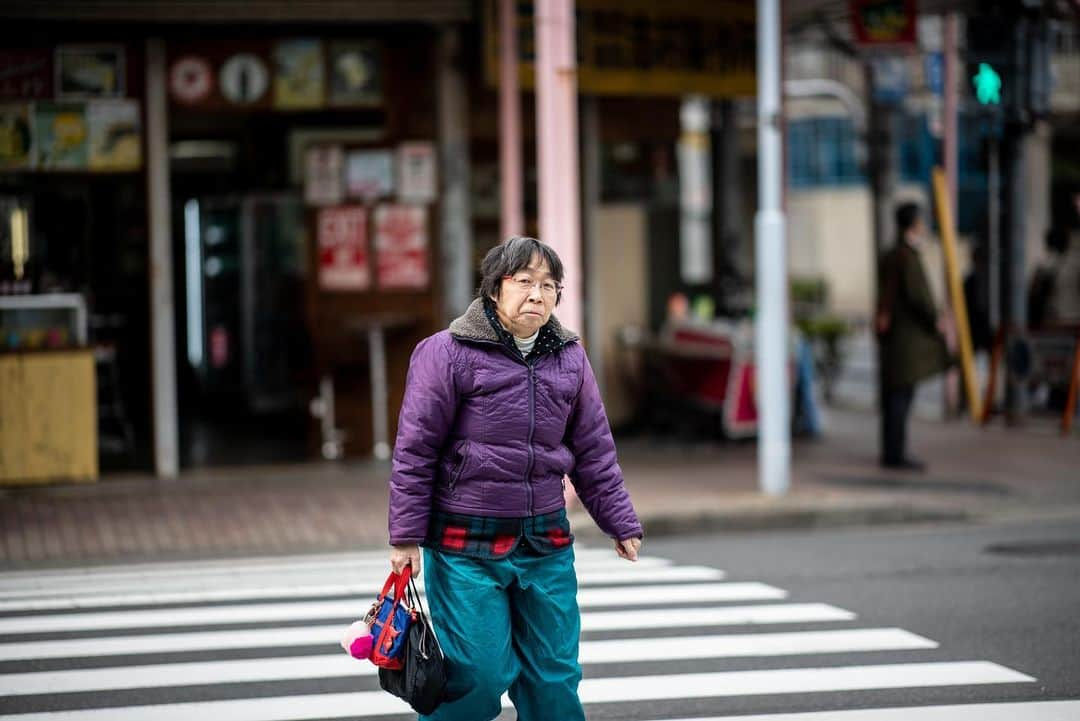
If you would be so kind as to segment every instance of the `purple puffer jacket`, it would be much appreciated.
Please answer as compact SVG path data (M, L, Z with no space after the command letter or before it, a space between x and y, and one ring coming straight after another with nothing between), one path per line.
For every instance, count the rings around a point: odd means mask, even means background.
M576 336L562 328L554 317L549 322L563 346L536 359L531 367L502 344L488 320L479 298L448 329L422 340L412 355L394 450L389 509L390 543L396 545L423 542L432 508L463 514L500 517L523 517L551 512L564 507L562 476L568 473L586 509L606 535L619 539L642 536L642 529L624 486L611 432L590 364Z

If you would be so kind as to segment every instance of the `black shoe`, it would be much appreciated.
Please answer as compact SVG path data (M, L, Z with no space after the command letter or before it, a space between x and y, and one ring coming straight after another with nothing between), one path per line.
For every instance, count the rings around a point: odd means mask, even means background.
M881 466L888 469L903 470L915 472L925 472L927 467L925 463L911 458L901 458L903 459L892 460L886 459L881 461Z

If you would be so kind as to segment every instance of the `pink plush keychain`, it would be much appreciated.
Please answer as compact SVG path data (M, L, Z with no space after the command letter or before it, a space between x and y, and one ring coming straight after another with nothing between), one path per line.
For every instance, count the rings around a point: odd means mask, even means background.
M373 643L370 624L365 620L360 620L353 623L347 628L341 643L342 648L354 658L362 660L368 660L371 654Z

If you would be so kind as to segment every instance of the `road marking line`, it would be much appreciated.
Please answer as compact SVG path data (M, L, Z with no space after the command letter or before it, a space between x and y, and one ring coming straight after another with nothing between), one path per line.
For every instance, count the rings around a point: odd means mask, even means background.
M58 658L70 658L251 648L265 648L336 644L344 631L345 623L299 627L274 628L269 634L266 630L206 631L6 643L0 644L0 661ZM654 609L616 612L587 612L582 614L583 631L598 631L677 628L704 628L720 626L849 621L857 617L851 612L824 604L811 603L689 608L682 609L680 613L657 615Z
M104 607L253 600L276 598L309 598L367 594L374 596L385 580L386 572L370 575L361 582L346 584L280 585L281 578L274 579L280 584L249 588L220 588L165 592L135 592L113 595L97 593L102 589L93 589L90 593L53 598L31 598L0 600L0 613L36 611L69 610ZM702 566L652 568L640 570L591 571L579 576L578 582L582 587L618 583L678 583L698 581L715 581L724 578L724 571ZM25 592L26 596L42 594L39 592ZM423 578L417 585L423 590Z
M0 696L48 694L181 686L375 675L377 668L372 664L355 660L340 652L310 656L155 664L6 674L0 675ZM580 661L584 664L611 663L638 659L644 661L799 655L936 648L935 642L901 630L885 628L814 632L637 639L606 641L586 641L581 644Z
M846 710L782 714L675 719L667 719L663 721L910 721L914 718L924 721L1074 721L1080 717L1080 701L1037 701L1033 702L1005 702L989 704L974 704Z
M204 607L19 616L0 618L0 635L11 634L155 627L284 621L307 619L360 617L367 611L367 598L360 600L344 600L233 605ZM680 602L715 602L784 599L788 593L780 589L756 582L740 583L701 583L676 586L620 586L578 590L579 607L633 605L663 605Z
M990 662L962 662L747 671L678 675L655 675L613 679L585 679L580 686L580 695L584 704L755 695L1031 682L1033 678ZM380 690L338 694L325 694L91 709L19 714L18 721L187 721L196 718L207 718L216 721L290 721L303 718L334 718L363 717L410 712L409 707L396 698ZM510 707L509 699L504 695L501 705ZM920 714L916 706L909 714Z

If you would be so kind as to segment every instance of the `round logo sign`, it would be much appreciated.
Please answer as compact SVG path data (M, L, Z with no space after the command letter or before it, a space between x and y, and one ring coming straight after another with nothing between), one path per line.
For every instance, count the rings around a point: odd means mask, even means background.
M248 104L256 102L265 95L269 87L269 74L265 64L258 56L248 53L241 53L233 56L227 60L221 68L219 80L222 94L227 100L237 104Z
M172 67L169 78L170 89L175 99L186 104L194 104L204 101L212 90L213 78L211 67L207 61L200 57L192 56L186 56L175 61Z

